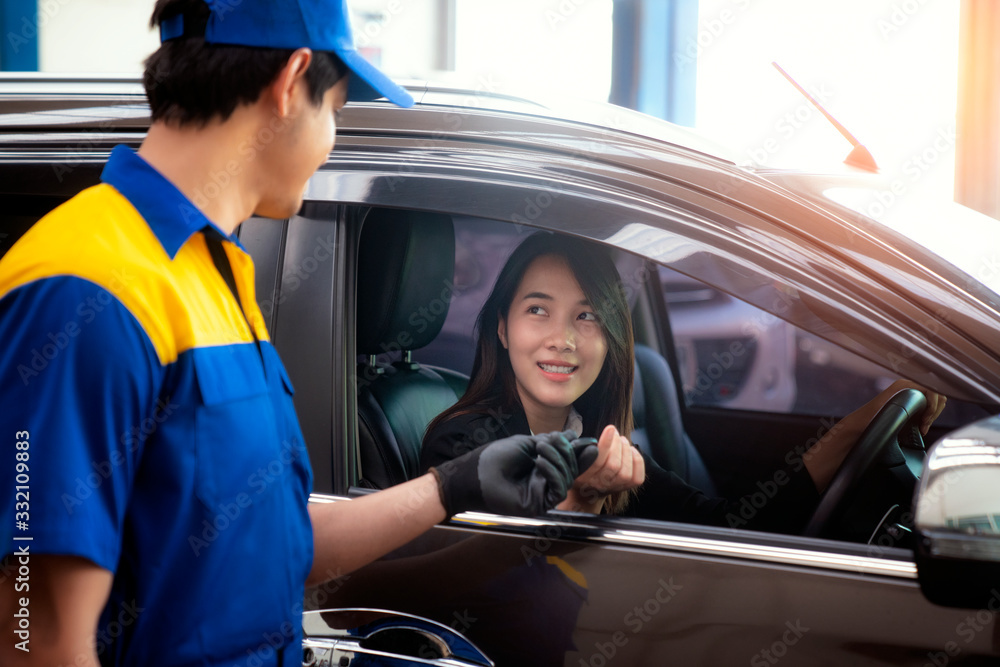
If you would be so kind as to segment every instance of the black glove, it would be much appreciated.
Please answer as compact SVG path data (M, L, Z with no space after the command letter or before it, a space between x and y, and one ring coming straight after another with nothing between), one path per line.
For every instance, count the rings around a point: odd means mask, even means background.
M577 461L578 474L582 474L591 467L596 460L599 452L597 443L597 439L588 437L574 439L571 444Z
M591 457L585 440L594 443L593 439L576 440L576 432L566 431L532 436L518 435L499 440L431 469L437 479L442 501L448 517L463 511L477 511L518 516L536 516L547 511L564 499L578 473L578 456L588 457L591 464L596 457L596 443ZM581 444L571 444L571 439Z

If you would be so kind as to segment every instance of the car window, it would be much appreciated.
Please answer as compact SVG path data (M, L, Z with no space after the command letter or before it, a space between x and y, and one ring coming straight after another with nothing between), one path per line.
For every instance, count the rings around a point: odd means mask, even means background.
M446 368L468 375L471 371L475 344L475 321L504 263L512 250L531 230L507 223L470 218L456 217L454 221L456 244L455 270L453 298L440 333L431 344L414 352L413 356L418 362Z
M765 311L688 276L660 266L659 281L670 319L685 402L691 407L712 407L780 413L824 416L845 415L859 407L859 397L873 397L899 377L891 371ZM956 426L990 414L984 408L953 400L939 422L943 426Z
M687 406L820 416L844 416L899 378L898 374L723 291L664 266L658 266L658 279L669 315L683 397ZM509 253L534 229L526 226L467 217L455 217L456 248L454 296L440 334L431 344L412 353L416 361L469 375L473 361L476 317ZM647 275L645 265L636 256L620 251L615 258L633 306ZM951 428L990 415L986 409L974 404L952 399L938 423Z

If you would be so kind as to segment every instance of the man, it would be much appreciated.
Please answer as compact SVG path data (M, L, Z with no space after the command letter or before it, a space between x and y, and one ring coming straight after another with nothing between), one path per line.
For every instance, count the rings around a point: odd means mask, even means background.
M232 233L251 214L284 219L299 210L307 180L334 147L335 113L349 100L384 96L404 107L413 103L409 95L361 58L353 47L345 2L332 0L158 0L152 17L164 43L148 60L144 80L152 112L152 125L138 153L120 145L114 150L98 184L41 219L0 262L0 437L14 444L0 448L2 553L9 555L0 588L0 665L292 665L300 663L303 588L351 571L405 543L457 511L476 509L527 515L545 511L564 498L582 460L596 456L591 442L568 443L571 433L505 439L406 484L347 502L306 506L312 477L291 397L292 387L269 338L254 297L252 263ZM409 508L405 522L397 518L400 503ZM43 348L45 364L31 363Z

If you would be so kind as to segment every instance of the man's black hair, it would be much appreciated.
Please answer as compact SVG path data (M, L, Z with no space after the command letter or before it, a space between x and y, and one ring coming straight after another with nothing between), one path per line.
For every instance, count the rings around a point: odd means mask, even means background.
M203 36L210 12L205 0L157 0L151 19L151 27L158 30L160 23L179 14L184 16L185 31L183 36L165 42L146 60L143 82L151 109L151 120L165 122L172 125L203 125L215 118L226 121L239 105L255 103L267 85L271 83L293 54L293 50L207 44ZM305 76L312 103L319 107L326 92L347 72L347 68L335 53L315 52Z

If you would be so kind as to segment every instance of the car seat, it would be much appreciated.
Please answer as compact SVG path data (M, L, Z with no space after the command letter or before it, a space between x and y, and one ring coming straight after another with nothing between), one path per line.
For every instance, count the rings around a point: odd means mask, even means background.
M710 475L703 461L683 428L678 392L667 361L657 352L648 346L635 344L635 375L633 397L633 410L634 426L632 440L644 454L666 470L674 472L685 481L710 496L717 495Z
M437 336L446 316L453 289L455 245L453 222L449 216L434 213L388 209L372 209L366 217L361 231L358 258L356 350L369 358L357 367L358 428L360 444L361 486L388 488L418 475L420 447L426 428L433 418L456 402L465 389L469 378L461 373L412 362L410 352L428 344ZM391 363L376 364L376 356L388 353L401 358Z

